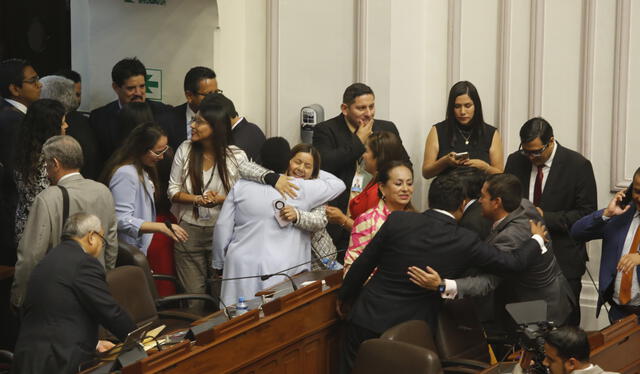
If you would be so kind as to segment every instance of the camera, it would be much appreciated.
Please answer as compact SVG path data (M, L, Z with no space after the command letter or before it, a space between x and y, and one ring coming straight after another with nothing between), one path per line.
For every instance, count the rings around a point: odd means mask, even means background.
M536 300L527 302L515 303L506 305L506 309L517 324L516 337L517 344L526 351L533 353L533 363L527 370L528 373L544 374L549 374L548 368L542 364L545 357L545 351L544 347L546 335L555 328L554 323L546 319L547 303L543 300Z

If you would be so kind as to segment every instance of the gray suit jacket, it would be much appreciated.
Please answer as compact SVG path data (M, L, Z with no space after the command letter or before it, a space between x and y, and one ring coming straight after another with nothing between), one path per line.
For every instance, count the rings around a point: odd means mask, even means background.
M548 250L544 255L540 256L522 273L507 275L508 280L501 288L505 289L502 295L505 303L543 299L547 302L547 317L559 325L563 324L575 303L575 298L569 286L558 265L549 242L546 246ZM529 219L539 221L543 219L529 200L522 199L520 206L504 218L491 232L487 238L488 242L503 251L512 251L517 248L525 241L531 237ZM486 295L498 288L503 278L493 274L481 274L456 280L458 297Z
M16 306L21 306L25 295L28 282L32 271L49 249L58 245L61 241L63 206L62 191L56 186L50 186L37 195L30 211L23 236L18 246L14 280L11 293L11 303ZM117 228L113 198L110 191L105 185L85 178L78 174L69 176L58 183L69 191L69 215L84 212L96 215L100 219L105 230L105 237L107 244L104 252L98 258L108 271L115 266L118 251Z

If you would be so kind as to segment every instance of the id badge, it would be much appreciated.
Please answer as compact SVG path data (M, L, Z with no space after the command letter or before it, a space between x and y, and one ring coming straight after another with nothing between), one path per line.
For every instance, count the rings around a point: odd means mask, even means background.
M211 218L211 213L209 208L203 207L198 207L199 220L200 219L207 220Z
M357 173L354 176L351 188L351 191L354 192L360 193L363 189L364 178L362 174Z

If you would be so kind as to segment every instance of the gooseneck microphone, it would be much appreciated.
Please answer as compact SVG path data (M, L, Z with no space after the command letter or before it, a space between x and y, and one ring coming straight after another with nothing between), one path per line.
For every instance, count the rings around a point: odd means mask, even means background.
M279 272L280 273L276 273L265 275L260 276L261 281L265 281L269 279L274 276L283 276L288 278L292 286L294 292L295 291L298 289L298 288L295 283L291 276L285 273Z

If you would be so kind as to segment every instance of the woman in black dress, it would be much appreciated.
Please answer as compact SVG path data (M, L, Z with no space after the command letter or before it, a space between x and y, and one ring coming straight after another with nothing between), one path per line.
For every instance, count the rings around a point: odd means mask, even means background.
M474 85L467 81L459 81L450 90L445 120L433 126L430 131L426 141L422 171L423 177L429 179L460 166L477 168L488 174L502 173L504 168L502 143L499 132L496 128L485 123L483 117L481 101ZM455 153L464 153L468 153L468 157L457 158Z

